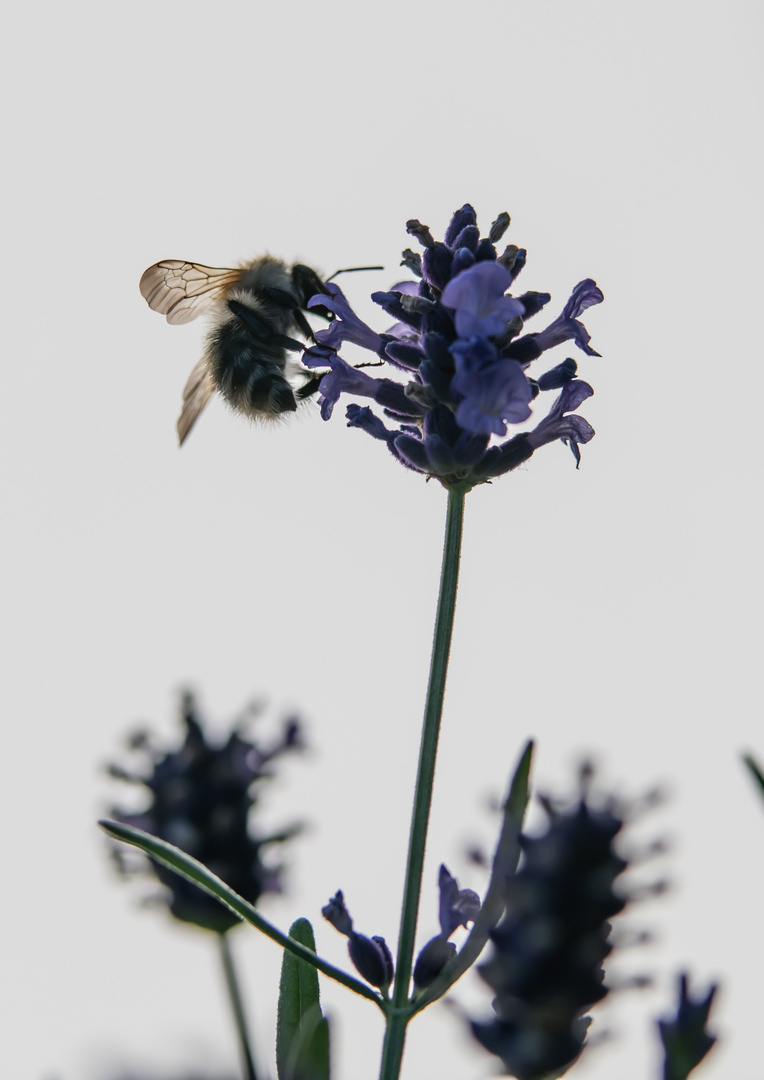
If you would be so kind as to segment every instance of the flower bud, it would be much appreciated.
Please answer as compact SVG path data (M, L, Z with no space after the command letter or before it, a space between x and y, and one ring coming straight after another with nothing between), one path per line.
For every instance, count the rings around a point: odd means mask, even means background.
M372 985L384 990L388 988L393 979L394 971L393 958L383 937L374 935L372 939L354 932L350 935L348 947L350 957L354 965L363 978Z
M353 931L353 921L345 905L342 891L338 890L336 894L322 910L322 914L338 931L349 939L348 946L349 955L355 967L366 981L382 990L386 993L395 973L392 956L384 938L376 935L370 938Z
M430 940L419 953L415 964L413 977L415 989L422 990L429 986L441 972L446 965L456 954L456 945L439 935Z

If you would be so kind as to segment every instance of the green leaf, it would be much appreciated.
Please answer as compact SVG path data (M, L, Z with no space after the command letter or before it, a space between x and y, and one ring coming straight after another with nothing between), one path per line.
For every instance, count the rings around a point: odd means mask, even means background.
M448 963L431 985L417 999L412 1011L418 1012L445 993L477 959L487 942L491 931L497 924L505 909L504 897L506 881L515 872L521 853L519 839L529 798L529 779L534 743L528 740L515 770L504 805L501 829L492 864L491 879L484 899L469 935L456 957Z
M285 949L282 964L279 994L276 1051L278 1080L329 1080L329 1035L327 1022L321 1013L317 969ZM315 953L315 940L311 924L306 918L296 920L290 929L289 936Z
M515 820L518 831L521 830L529 798L529 777L534 745L532 740L529 740L524 749L511 782L510 788L505 807L505 813L510 813Z
M488 931L496 925L504 911L504 895L506 882L516 871L521 852L519 840L529 799L529 779L533 750L533 742L528 740L513 775L503 809L502 826L492 862L491 877L485 899L474 925L480 929L483 925L486 939Z
M743 756L743 761L750 771L753 777L756 782L762 796L764 796L764 775L754 759L751 755L747 754Z
M242 920L249 923L283 947L346 987L374 1002L384 1013L386 1005L380 995L365 984L316 956L315 951L308 948L284 933L270 923L251 905L201 863L172 845L142 830L115 821L103 820L98 824L112 837L135 846L148 855L205 890L236 913Z

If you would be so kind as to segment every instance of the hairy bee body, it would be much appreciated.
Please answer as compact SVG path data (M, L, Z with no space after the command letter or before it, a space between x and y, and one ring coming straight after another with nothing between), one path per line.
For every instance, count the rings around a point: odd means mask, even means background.
M237 269L214 268L170 259L150 267L141 278L141 292L151 308L165 314L169 323L189 322L204 310L212 316L203 357L194 368L183 392L183 407L177 425L181 444L214 391L218 391L234 409L256 419L275 419L296 410L299 394L289 377L299 384L299 372L308 386L310 373L289 359L289 352L300 350L304 345L293 336L309 337L312 333L303 313L311 296L326 291L326 286L316 272L298 263L290 267L278 258L263 256Z
M292 387L287 378L288 353L282 339L298 332L293 313L294 309L303 306L293 292L289 281L283 273L273 274L271 280L279 280L278 288L293 299L291 310L270 300L262 291L262 282L268 275L258 271L278 269L270 265L258 265L247 270L239 286L230 290L214 315L206 343L205 356L208 369L216 388L234 409L254 417L274 417L296 410L297 405Z

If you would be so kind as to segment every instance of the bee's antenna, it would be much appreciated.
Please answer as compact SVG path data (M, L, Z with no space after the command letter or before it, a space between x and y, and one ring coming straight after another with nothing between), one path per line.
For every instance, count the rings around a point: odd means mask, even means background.
M343 273L365 271L370 271L383 270L384 266L365 266L361 267L357 267L341 269L333 273L330 277L326 279L327 282L331 281L337 276Z

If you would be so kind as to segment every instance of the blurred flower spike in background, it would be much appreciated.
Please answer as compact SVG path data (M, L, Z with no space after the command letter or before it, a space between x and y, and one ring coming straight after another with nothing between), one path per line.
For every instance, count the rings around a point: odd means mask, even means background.
M658 1021L659 1030L665 1053L663 1080L686 1080L689 1074L704 1058L717 1041L706 1029L713 1000L717 989L716 984L710 987L704 997L694 1000L690 997L687 974L683 973L679 978L679 990L676 1016Z
M187 731L183 742L176 750L165 752L159 749L150 735L139 731L129 740L134 753L140 753L146 761L143 769L133 770L114 763L108 769L114 778L144 787L149 796L148 806L140 812L128 812L119 806L112 809L113 818L169 842L200 861L250 903L255 905L263 893L281 891L281 867L263 859L264 848L285 842L301 829L296 824L274 834L257 835L250 820L256 807L262 782L274 776L270 766L279 755L304 747L298 719L286 719L281 736L266 748L244 738L236 728L219 747L207 740L194 695L186 691L180 703L180 718ZM223 934L241 920L199 887L160 865L141 856L139 863L131 862L121 845L113 847L118 866L125 873L146 872L148 864L165 889L162 898L177 919Z
M550 1074L559 1075L577 1060L585 1044L590 1019L584 1014L607 995L602 964L611 951L609 920L623 910L627 901L613 886L628 864L613 847L625 823L615 804L594 809L583 796L575 806L561 812L544 802L551 821L543 835L520 837L523 861L518 872L506 878L505 895L506 913L490 935L494 950L477 970L495 994L493 1021L472 1023L472 1033L483 1046L501 1059L508 1072L520 1080L541 1080Z
M510 224L509 214L501 213L486 236L481 239L474 210L468 203L454 214L443 242L435 241L427 227L412 219L406 227L425 249L421 256L407 248L402 262L420 278L419 282L407 281L371 296L397 323L386 333L379 334L359 319L336 284L328 283L329 295L314 296L307 306L327 308L336 316L330 328L315 333L317 344L304 352L303 363L318 371L328 368L319 388L322 417L328 420L342 394L371 399L396 426L390 428L369 406L347 405L347 422L385 443L398 462L417 472L438 478L444 486L468 489L516 468L541 446L559 439L567 444L580 464L580 446L595 436L592 426L575 411L593 392L591 385L576 378L577 364L570 357L536 378L527 373L532 363L553 347L570 340L588 356L598 356L578 316L604 298L593 279L586 279L577 284L561 314L539 332L524 333L524 325L552 299L548 293L526 292L515 298L506 294L525 264L526 251L509 244L499 256L496 245ZM340 357L339 348L346 343L355 344L405 375L407 382L367 374ZM522 424L532 416L532 401L547 390L561 391L543 419L531 430L490 446L492 437L505 438L508 424Z

